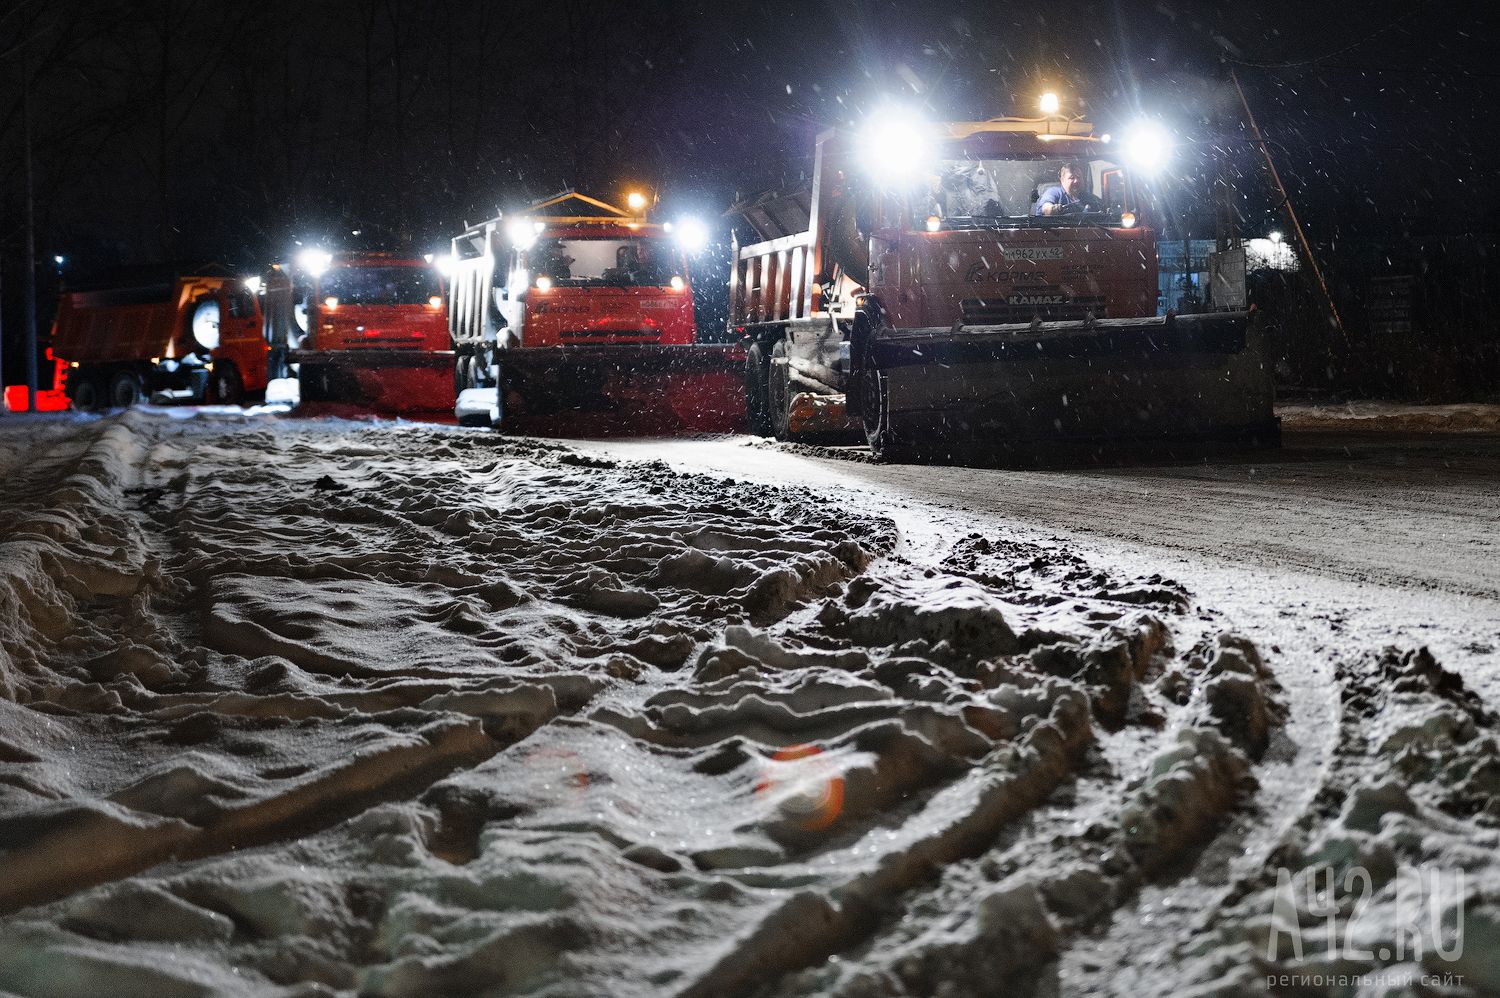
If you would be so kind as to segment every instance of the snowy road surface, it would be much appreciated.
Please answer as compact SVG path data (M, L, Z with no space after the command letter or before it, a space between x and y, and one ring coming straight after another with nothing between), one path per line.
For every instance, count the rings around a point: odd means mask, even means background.
M1495 438L1295 437L1283 453L1203 465L1064 472L881 467L741 439L557 444L440 427L138 410L99 419L6 420L0 430L0 991L21 994L299 994L792 995L1354 992L1425 976L1468 995L1500 992L1500 755L1494 714L1500 623Z

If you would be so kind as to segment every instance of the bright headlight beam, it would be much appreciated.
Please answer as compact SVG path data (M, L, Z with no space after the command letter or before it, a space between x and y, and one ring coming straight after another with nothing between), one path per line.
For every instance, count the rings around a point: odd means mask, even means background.
M330 253L324 250L316 248L308 248L300 252L297 258L298 267L314 278L321 277L331 265L332 257Z
M516 249L525 250L535 243L539 229L528 219L521 218L511 221L506 227L506 233L509 240Z
M1135 169L1149 174L1161 170L1170 158L1172 143L1170 135L1162 125L1153 121L1142 121L1133 126L1127 134L1124 143L1125 157Z
M709 241L709 233L706 224L697 218L686 217L679 220L675 226L673 232L683 250L690 254L696 254L707 248Z
M904 110L890 110L877 115L869 122L861 133L859 145L861 156L867 168L878 180L888 183L904 182L916 178L932 159L934 142L930 125L920 115Z

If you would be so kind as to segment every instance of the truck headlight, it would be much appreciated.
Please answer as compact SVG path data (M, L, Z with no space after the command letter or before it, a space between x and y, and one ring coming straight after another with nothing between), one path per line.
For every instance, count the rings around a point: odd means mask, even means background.
M332 255L326 251L315 248L308 248L300 252L297 258L299 268L314 278L321 277L331 266Z
M1172 147L1171 137L1163 126L1153 121L1137 122L1127 135L1124 146L1126 157L1136 169L1149 174L1159 171L1169 159Z
M519 250L529 249L535 242L540 228L528 219L515 219L506 226L506 235L512 246Z
M707 247L709 240L709 235L707 227L700 219L689 217L681 219L674 228L674 233L682 249L689 254L699 253Z
M862 156L870 171L882 182L892 183L914 179L932 159L934 143L930 125L916 113L902 110L891 110L878 115L867 124L861 136L860 145Z

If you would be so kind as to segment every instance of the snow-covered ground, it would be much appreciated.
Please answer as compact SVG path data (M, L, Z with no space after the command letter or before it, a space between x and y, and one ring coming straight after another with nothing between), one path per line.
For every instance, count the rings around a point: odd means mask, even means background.
M1420 993L1423 977L1464 994L1500 993L1500 750L1485 684L1499 639L1493 573L1449 565L1447 543L1488 559L1484 523L1455 518L1425 558L1411 554L1403 590L1351 551L1320 575L1295 515L1236 534L1223 518L1258 509L1251 464L1078 475L883 468L814 459L742 440L568 445L452 428L202 411L186 419L140 410L99 418L20 419L0 430L0 992L20 994L725 995ZM1212 565L1198 544L1153 546L1149 533L1208 536L1217 508L1223 553ZM1312 531L1336 544L1338 502L1313 491ZM1380 518L1354 501L1345 519L1353 545ZM1173 503L1173 481L1198 500Z

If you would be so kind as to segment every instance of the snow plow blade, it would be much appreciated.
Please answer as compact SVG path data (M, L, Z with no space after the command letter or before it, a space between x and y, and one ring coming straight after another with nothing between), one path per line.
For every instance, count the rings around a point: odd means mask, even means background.
M708 345L609 344L511 349L501 352L499 366L503 395L496 424L508 432L561 437L647 436L703 432L718 433L743 432L746 422L742 383L745 353L738 345Z
M1145 318L878 331L853 347L855 393L850 408L859 412L872 448L885 459L971 462L1066 453L1106 458L1116 446L1223 442L1267 447L1280 444L1270 372L1264 363L1255 313L1242 311Z
M387 350L365 350L357 351L293 351L288 359L298 366L301 397L300 410L311 415L353 415L372 412L395 415L418 414L451 414L454 406L453 354L449 351Z

